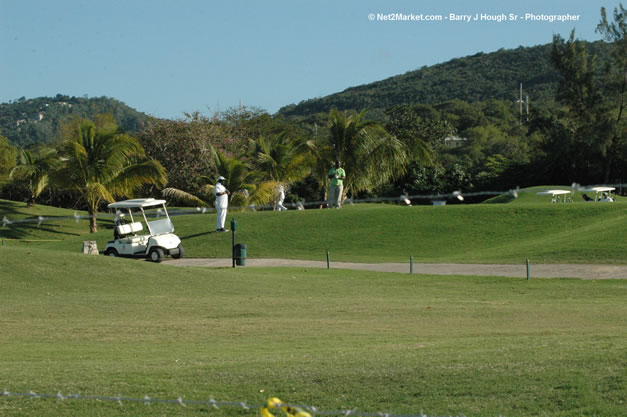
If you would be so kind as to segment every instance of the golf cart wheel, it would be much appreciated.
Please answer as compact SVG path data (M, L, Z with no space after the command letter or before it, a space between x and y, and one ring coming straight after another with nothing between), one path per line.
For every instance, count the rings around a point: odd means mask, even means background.
M104 254L107 256L116 257L118 257L119 256L117 250L113 248L110 248L106 250Z
M171 256L175 259L183 258L184 256L184 249L182 245L180 245L176 248L179 250L175 253Z
M159 263L164 259L164 251L160 248L154 248L150 250L149 255L150 260L154 262Z

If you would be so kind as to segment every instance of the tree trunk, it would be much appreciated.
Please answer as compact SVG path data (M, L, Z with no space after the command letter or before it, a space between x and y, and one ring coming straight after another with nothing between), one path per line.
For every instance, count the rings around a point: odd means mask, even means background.
M97 224L96 219L97 213L97 209L91 207L88 211L90 220L90 233L96 233L97 231Z

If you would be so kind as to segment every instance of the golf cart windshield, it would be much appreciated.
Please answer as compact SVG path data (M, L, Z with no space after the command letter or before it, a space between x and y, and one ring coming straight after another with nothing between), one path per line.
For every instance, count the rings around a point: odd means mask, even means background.
M148 226L151 232L151 234L156 235L170 233L174 233L174 228L173 224L169 218L157 220L150 222L148 222Z

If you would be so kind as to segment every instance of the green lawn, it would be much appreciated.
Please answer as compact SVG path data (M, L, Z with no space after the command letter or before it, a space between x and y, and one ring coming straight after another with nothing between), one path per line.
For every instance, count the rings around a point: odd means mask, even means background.
M52 207L37 204L29 208L25 203L0 199L0 221L5 218L12 222L5 227L0 227L0 239L5 239L5 244L11 244L11 239L27 240L29 244L39 244L35 241L80 240L89 233L89 224L87 219L76 221L75 215L87 217L87 212ZM105 227L110 227L113 223L112 218L103 218L100 223Z
M333 261L386 262L407 261L411 255L418 262L489 263L522 263L526 258L535 263L598 263L627 264L627 240L624 235L627 225L627 201L623 200L613 204L595 203L552 204L543 200L535 201L535 193L521 193L527 196L519 198L526 203L402 207L385 204L362 204L338 210L315 210L279 212L229 212L228 221L233 217L238 221L237 242L248 244L248 256L252 258L282 258L324 260L327 248ZM99 233L88 235L88 220L77 222L72 218L60 221L46 218L38 228L36 222L0 229L0 237L28 239L62 239L62 242L18 242L6 240L7 245L33 245L76 252L80 250L82 240L97 240L101 251L112 237L111 217L103 217ZM183 239L187 257L231 257L231 233L215 234L215 213L173 216L177 234ZM45 212L45 208L38 206L34 209L14 209L23 218L31 210L39 213L30 215L35 218ZM64 211L71 217L74 211Z
M594 199L594 193L588 192L574 191L571 186L555 185L541 185L518 190L516 199L512 193L508 193L493 197L484 201L485 204L510 204L515 205L538 204L551 204L552 197L544 195L537 195L537 193L549 190L562 190L571 191L571 195L572 203L577 204L583 204L588 205L594 203L586 202L583 198L583 193ZM627 203L627 198L620 196L616 196L616 202L624 204Z
M356 271L304 269L229 269L179 268L139 261L90 256L33 248L0 246L0 380L8 391L115 396L164 399L244 401L259 405L272 395L293 403L316 405L325 412L357 407L360 412L407 414L486 416L618 416L627 414L627 286L625 280L588 281L559 279L530 281L508 278L417 276ZM204 406L150 405L81 400L33 400L0 397L0 416L109 416L200 415L223 416L255 415L230 406L217 410Z

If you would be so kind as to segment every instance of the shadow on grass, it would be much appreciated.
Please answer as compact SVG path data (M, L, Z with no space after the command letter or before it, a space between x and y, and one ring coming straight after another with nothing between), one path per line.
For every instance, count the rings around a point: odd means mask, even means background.
M44 232L55 235L59 235L59 237L80 236L82 235L79 233L71 232L60 230L56 230L53 228L58 228L63 226L56 224L41 223L38 227L35 220L32 224L27 224L21 223L17 225L9 225L4 229L0 229L0 236L11 239L23 239L38 233Z
M190 239L192 238L209 235L209 234L218 233L215 231L206 231L208 232L199 233L182 237L179 238L182 240Z
M22 214L22 210L28 208L26 203L11 201L0 201L0 216L13 215L18 215Z
M40 222L38 217L29 216L29 217L19 219L3 227L0 223L0 238L13 239L39 239L44 240L57 238L60 240L64 240L68 238L82 236L88 234L90 226L86 226L83 234L79 228L60 222L66 221L71 218L67 216L47 216ZM98 219L98 228L113 229L113 221L108 219ZM0 207L17 207L17 204L7 204L1 202ZM12 213L19 215L24 213L18 210L13 210ZM0 217L5 216L6 211L0 211Z

